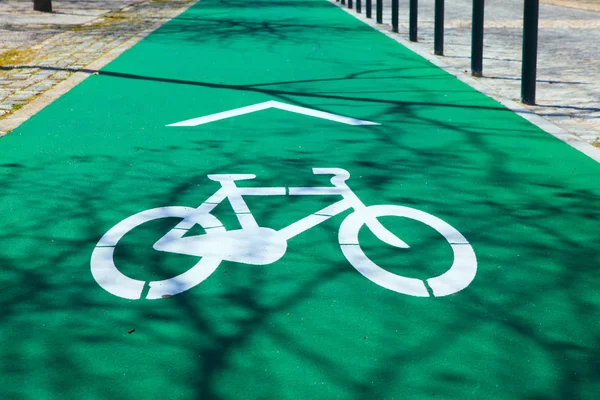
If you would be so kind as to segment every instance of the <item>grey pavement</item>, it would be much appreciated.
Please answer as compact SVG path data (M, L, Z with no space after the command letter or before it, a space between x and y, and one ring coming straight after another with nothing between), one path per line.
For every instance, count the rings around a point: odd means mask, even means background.
M540 3L539 41L537 87L537 106L525 106L529 110L588 142L600 146L600 45L600 1L589 0L579 3L575 1L548 1L562 6ZM523 0L487 0L485 6L483 77L476 79L489 88L497 99L508 99L516 102L520 100ZM445 1L445 34L444 57L437 57L444 63L470 76L471 26L472 0ZM418 45L423 51L433 54L434 0L419 0ZM408 39L409 0L399 0L399 36ZM391 0L384 0L384 24L391 31ZM375 0L373 0L373 18L375 18ZM572 7L589 8L583 10Z
M1 0L0 5L0 137L57 97L56 92L51 99L44 99L43 95L79 71L88 70L92 64L96 68L100 68L132 45L145 34L163 24L198 0L53 0L53 14L32 11L32 2L27 0ZM44 100L42 106L31 107L37 100ZM63 93L72 86L64 85Z
M72 26L88 23L109 12L118 10L135 3L139 3L144 0L53 0L54 13L33 12L32 1L26 0L1 0L0 5L0 53L8 49L27 47L33 46L52 36L65 30Z

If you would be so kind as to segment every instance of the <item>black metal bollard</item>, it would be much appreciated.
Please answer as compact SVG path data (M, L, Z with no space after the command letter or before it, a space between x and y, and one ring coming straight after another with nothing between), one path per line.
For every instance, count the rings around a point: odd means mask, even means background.
M434 38L434 55L443 55L444 43L444 0L435 0L435 15Z
M383 23L383 19L382 0L376 0L376 22L380 24Z
M392 22L392 28L393 32L398 32L399 8L398 0L392 0L391 4L392 8L391 12L392 12L391 18Z
M365 3L366 11L366 16L367 18L371 18L372 16L372 1L370 0L366 0L366 5Z
M356 0L356 9L357 13L361 13L362 9L362 7L361 0Z
M48 12L52 12L52 4L51 0L34 0L33 3L33 10L35 11Z
M418 21L418 0L410 0L409 19L409 40L415 42L417 41Z
M353 0L348 0L348 8L351 9L353 8Z
M473 0L472 30L471 66L471 72L473 76L482 77L483 42L484 24L484 0Z
M539 10L539 0L524 0L523 36L522 67L521 100L524 104L535 105L536 91L537 59L538 32Z

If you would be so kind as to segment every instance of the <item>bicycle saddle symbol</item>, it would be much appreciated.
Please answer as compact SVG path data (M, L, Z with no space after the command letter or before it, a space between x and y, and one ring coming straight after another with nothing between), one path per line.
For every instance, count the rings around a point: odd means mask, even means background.
M91 271L94 278L101 287L113 295L128 299L140 299L145 291L145 299L156 299L167 298L191 289L209 277L223 260L254 265L267 265L275 262L286 254L288 241L297 235L349 209L355 210L345 218L340 226L338 239L342 252L351 265L365 277L382 287L403 294L422 297L433 296L439 297L456 293L467 287L476 276L477 260L472 247L462 234L446 222L428 213L409 207L390 205L365 206L345 182L351 175L345 170L338 168L313 168L313 174L333 175L330 187L237 187L235 181L256 178L254 174L224 174L208 175L209 179L217 182L222 186L197 208L178 206L169 206L150 209L133 215L116 224L100 239L93 251L91 259ZM409 248L407 244L384 227L377 218L384 216L398 216L418 221L436 230L451 246L453 253L453 261L449 269L443 274L424 280L394 274L378 266L366 256L360 246L358 235L362 226L366 225L380 241L399 248ZM118 243L128 232L144 223L161 218L181 218L180 222L157 241L152 247L158 251L201 257L193 267L181 274L165 280L147 282L130 278L119 271L114 261L114 251ZM279 230L259 226L244 200L244 196L287 196L340 195L342 199ZM227 230L211 211L226 199L229 201L242 229ZM204 235L184 236L196 223L205 229Z

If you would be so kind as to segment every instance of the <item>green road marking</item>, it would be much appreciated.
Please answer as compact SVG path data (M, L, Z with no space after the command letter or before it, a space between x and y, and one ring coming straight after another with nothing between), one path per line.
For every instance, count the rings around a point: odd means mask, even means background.
M597 365L598 322L600 165L325 1L204 1L177 17L0 141L0 281L2 288L0 391L6 399L81 399L398 398L596 398L600 388ZM465 236L477 256L477 274L467 287L446 297L416 297L386 289L363 277L344 256L337 235L349 209L289 239L284 256L265 266L223 260L206 280L182 293L156 300L145 299L153 287L144 282L139 301L120 298L103 289L91 274L90 259L102 236L130 216L159 207L198 207L221 187L208 174L256 174L256 179L236 182L243 187L332 187L329 176L312 174L312 168L340 168L349 172L348 187L366 205L405 206L435 216ZM453 248L436 229L412 219L382 215L380 224L411 247L403 250L384 243L364 225L356 237L365 256L388 271L422 281L445 272L453 261ZM115 245L112 258L122 274L142 282L160 281L185 272L206 258L156 250L152 246L185 219L177 215L151 220L125 233ZM246 204L260 226L279 230L342 199L339 195L317 196L246 196ZM196 126L165 125L271 101L380 124L355 126L273 108ZM227 200L210 212L230 233L242 227ZM182 238L208 237L212 225L195 224ZM436 293L428 282L426 293Z

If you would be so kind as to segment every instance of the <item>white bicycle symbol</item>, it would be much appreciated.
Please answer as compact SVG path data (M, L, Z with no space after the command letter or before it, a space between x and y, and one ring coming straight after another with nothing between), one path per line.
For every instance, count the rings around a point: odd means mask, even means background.
M475 277L477 266L476 256L470 244L461 233L444 221L428 213L412 208L393 205L365 206L345 182L351 175L346 171L338 168L313 168L313 174L331 174L332 187L237 187L235 181L256 178L253 174L226 174L208 175L209 179L220 183L222 187L197 208L178 206L159 207L140 212L121 221L107 232L98 242L91 257L91 271L98 284L111 294L128 299L140 299L145 287L149 287L145 299L155 299L166 298L184 292L199 284L212 274L223 260L254 265L267 265L275 262L285 255L288 240L309 229L350 208L355 209L341 224L338 237L342 252L353 267L372 282L396 292L419 297L451 295L467 287ZM453 263L445 273L424 281L391 273L372 262L361 249L358 238L360 228L365 224L379 240L399 248L410 247L385 228L376 218L383 216L395 216L413 219L429 226L441 234L451 246L453 253ZM147 282L130 278L119 271L114 262L114 251L118 243L128 232L142 224L153 220L172 217L181 218L180 222L153 245L154 250L201 257L193 267L180 275L164 280ZM242 196L273 196L277 195L301 196L306 195L340 195L343 199L280 230L259 226ZM225 199L229 200L242 228L228 231L210 212ZM206 234L183 237L196 223L205 229Z

